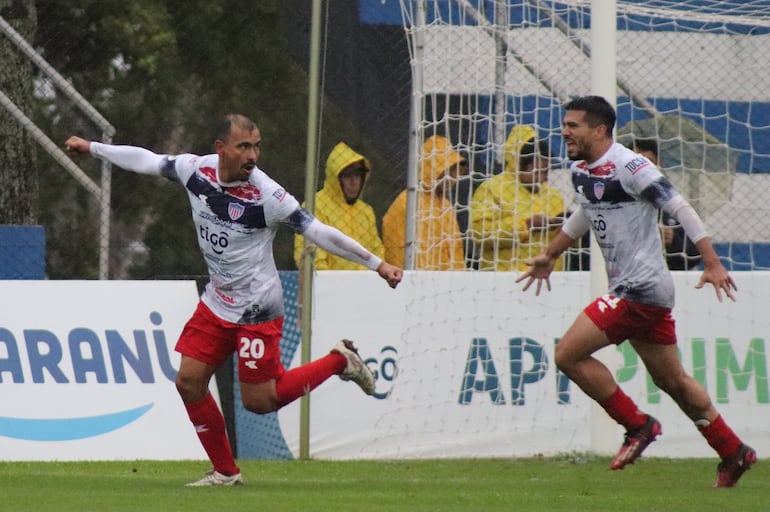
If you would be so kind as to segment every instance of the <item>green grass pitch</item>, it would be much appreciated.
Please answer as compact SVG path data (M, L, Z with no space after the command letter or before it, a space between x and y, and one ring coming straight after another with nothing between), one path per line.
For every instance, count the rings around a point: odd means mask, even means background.
M617 472L608 470L609 459L577 453L551 458L515 459L461 459L393 461L238 461L247 484L228 488L185 488L184 483L201 477L209 465L203 461L37 462L0 462L0 509L19 512L102 512L119 511L146 512L240 510L275 512L286 511L374 512L383 511L415 512L470 511L601 511L622 512L739 510L745 512L770 510L770 466L759 461L733 489L710 489L715 477L716 460L648 458Z

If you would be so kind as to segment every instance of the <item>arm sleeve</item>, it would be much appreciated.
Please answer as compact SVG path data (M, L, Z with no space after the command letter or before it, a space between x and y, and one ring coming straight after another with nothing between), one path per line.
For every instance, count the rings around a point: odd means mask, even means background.
M695 243L708 235L704 225L698 215L692 207L682 196L677 194L663 205L662 209L667 213L675 218L681 224L690 240Z
M91 141L90 150L92 156L105 160L121 168L142 174L161 175L161 165L165 156L154 153L146 149L134 146L116 145L105 144Z
M562 226L562 231L567 235L574 240L580 239L590 228L590 223L588 218L583 212L582 207L578 207L567 219Z
M372 270L376 270L382 261L382 259L369 252L360 244L337 229L322 223L314 218L301 234L313 242L319 247L331 253L367 267Z

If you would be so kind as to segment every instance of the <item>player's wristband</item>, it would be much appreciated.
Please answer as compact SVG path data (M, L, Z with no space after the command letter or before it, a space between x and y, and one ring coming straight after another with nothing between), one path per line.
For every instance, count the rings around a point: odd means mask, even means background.
M372 255L367 262L366 265L370 270L376 271L379 267L383 260L380 258L374 255Z

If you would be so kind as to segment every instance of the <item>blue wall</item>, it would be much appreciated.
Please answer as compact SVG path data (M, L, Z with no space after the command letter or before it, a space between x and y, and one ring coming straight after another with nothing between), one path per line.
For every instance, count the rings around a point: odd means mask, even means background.
M0 225L0 279L45 279L45 232L43 226L32 226Z

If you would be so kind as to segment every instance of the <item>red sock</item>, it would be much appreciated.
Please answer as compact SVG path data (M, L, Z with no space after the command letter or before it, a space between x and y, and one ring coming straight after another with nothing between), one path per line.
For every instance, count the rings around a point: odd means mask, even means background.
M281 408L282 407L302 396L316 387L333 375L341 373L347 365L347 360L343 354L332 352L325 356L309 363L289 370L276 382L276 391Z
M212 463L214 470L229 476L240 472L233 457L231 447L228 440L224 418L210 392L204 399L194 403L185 404L188 415L195 428L200 441L209 458Z
M634 430L643 427L647 421L647 415L639 410L634 402L622 391L618 386L615 391L605 400L599 403L613 419L628 430Z
M730 427L724 421L720 414L707 425L703 427L698 427L701 433L710 445L718 454L722 459L732 456L739 450L742 443Z

